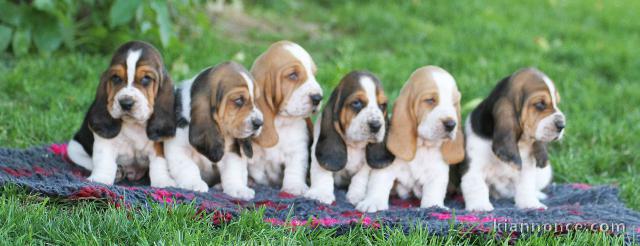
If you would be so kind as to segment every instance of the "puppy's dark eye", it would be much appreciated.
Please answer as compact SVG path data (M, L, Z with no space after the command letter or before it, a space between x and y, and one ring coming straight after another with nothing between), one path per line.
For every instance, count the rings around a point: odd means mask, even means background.
M384 112L385 111L387 107L387 103L383 103L379 105L380 110Z
M362 101L358 100L351 102L351 106L354 110L358 111L362 109L363 108L363 104Z
M147 86L151 83L153 79L150 76L146 75L140 80L140 82L141 84L146 87Z
M114 85L118 85L122 83L123 82L122 78L118 77L120 76L114 75L111 78L111 80Z
M297 81L298 79L298 73L296 72L294 72L290 74L289 73L288 78L293 81Z
M542 102L538 102L534 105L537 110L540 111L544 111L542 110L546 109L546 105L544 101L540 101Z
M434 98L431 98L423 100L426 101L424 102L430 105L432 105L436 103L436 100Z
M233 101L236 106L238 107L242 107L245 103L245 99L243 97L239 97L241 98L238 98Z

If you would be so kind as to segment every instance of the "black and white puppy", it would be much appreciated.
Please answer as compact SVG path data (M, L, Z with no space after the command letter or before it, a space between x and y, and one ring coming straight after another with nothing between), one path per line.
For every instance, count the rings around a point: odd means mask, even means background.
M126 176L130 180L140 179L148 169L152 186L161 187L174 185L166 167L166 162L163 156L161 139L174 136L176 125L176 119L174 111L174 88L170 77L166 70L159 52L150 44L139 41L132 41L121 46L116 51L107 70L102 73L94 101L86 115L80 129L69 143L68 152L70 160L92 172L88 179L95 182L110 184Z
M542 191L552 180L552 169L548 159L547 143L562 138L565 127L565 115L559 110L560 97L555 85L549 77L537 69L527 68L518 71L500 81L491 93L468 117L465 129L467 139L466 152L468 157L466 171L462 176L461 185L467 210L486 211L494 210L489 198L490 194L496 198L515 198L515 206L522 209L534 209L547 208L539 201L547 196Z
M255 85L253 77L242 65L232 62L227 62L211 68L206 69L190 80L183 83L178 90L179 105L178 109L179 121L176 137L165 141L165 150L171 174L175 179L178 187L191 190L205 192L214 182L219 171L223 192L233 197L247 200L254 198L254 192L247 184L248 180L247 159L252 157L253 153L250 138L260 133L263 123L262 113L256 108L255 97L258 89Z
M334 183L340 186L348 185L347 199L354 205L365 197L370 168L379 168L389 165L393 160L393 155L387 151L384 141L387 130L387 100L380 82L372 73L355 71L344 76L338 86L332 93L328 103L324 108L321 116L314 126L314 140L311 151L312 155L310 172L311 180L311 186L305 197L318 200L323 203L329 204L335 201L334 188Z

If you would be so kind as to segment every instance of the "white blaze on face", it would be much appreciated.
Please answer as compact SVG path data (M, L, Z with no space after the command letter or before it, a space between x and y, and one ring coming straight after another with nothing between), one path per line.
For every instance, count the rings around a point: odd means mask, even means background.
M252 102L254 99L254 82L246 73L242 72L240 73L243 78L247 84L247 85Z
M313 105L311 101L311 95L322 95L322 89L316 80L312 70L313 66L313 61L310 55L301 46L291 43L283 46L283 48L287 51L297 60L302 64L306 76L306 81L302 81L300 85L293 91L287 101L285 101L279 113L286 116L301 117L306 117L308 116L319 107Z
M127 72L127 87L132 86L133 83L135 79L135 74L138 60L140 59L142 52L142 50L134 50L136 51L130 50L129 49L126 60Z
M251 102L253 102L253 108L251 113L244 119L245 125L245 129L240 137L243 138L248 137L252 135L259 135L262 129L262 127L256 130L253 129L253 123L254 119L258 120L263 121L263 116L261 111L256 107L254 93L254 89L255 87L254 82L249 75L244 72L239 73L245 81L247 85L249 92Z
M558 133L556 125L556 121L565 122L565 116L560 110L557 105L556 90L554 83L546 76L543 76L543 80L549 91L553 107L555 111L553 114L547 116L538 122L535 133L535 139L546 142L552 141L556 139L561 139L564 133L564 129Z
M455 79L448 73L440 70L433 70L431 76L432 76L438 91L437 104L429 114L424 115L418 127L418 133L420 137L427 140L436 141L446 137L447 138L455 139L456 129L448 133L444 128L443 122L448 119L452 119L456 121L456 128L459 127L460 122L457 122L457 114L455 106L454 91L457 91Z
M546 76L543 76L543 80L545 83L549 91L551 98L553 107L556 111L560 111L559 110L557 107L556 90L555 86L551 80Z
M353 141L369 141L373 139L377 142L381 142L384 138L385 132L385 126L384 113L379 109L376 93L376 85L372 78L368 76L361 76L359 79L359 83L367 98L367 105L358 112L351 122L347 130L347 137ZM373 134L370 131L369 122L378 121L383 125L377 133ZM349 107L347 104L343 107Z

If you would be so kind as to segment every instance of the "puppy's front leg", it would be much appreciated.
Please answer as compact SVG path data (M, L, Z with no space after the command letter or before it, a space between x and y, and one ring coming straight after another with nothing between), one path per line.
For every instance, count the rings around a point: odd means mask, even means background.
M246 200L250 200L254 198L255 194L254 190L248 187L248 176L247 161L236 154L237 153L225 153L225 154L220 162L217 163L220 171L222 188L224 193L235 198Z
M489 188L485 180L484 171L480 168L473 168L481 164L474 164L474 158L471 159L470 169L463 176L461 180L461 188L465 202L465 209L472 211L492 211L494 208L489 199Z
M310 189L306 192L304 196L310 199L314 199L326 204L330 204L335 201L334 188L334 183L333 172L327 170L319 166L318 162L313 158L311 166L310 174L311 178L311 185Z
M161 188L168 187L178 187L175 181L170 175L167 161L164 157L156 156L151 156L149 166L149 171L150 185L153 187L157 187Z
M308 162L308 152L305 146L301 146L304 147L299 151L294 152L290 159L285 164L285 166L282 184L282 191L295 195L302 195L309 189L306 183L306 177Z
M426 174L427 180L424 181L423 186L422 196L421 203L421 208L427 208L435 206L446 209L449 209L444 205L444 201L446 194L449 176L449 165L443 162L436 163L429 163L433 166L427 171L431 173Z
M111 185L114 183L116 177L117 167L116 161L117 155L115 147L113 143L109 139L105 139L98 136L94 134L94 140L92 160L93 164L93 169L91 174L88 178L89 181L101 183Z
M184 131L179 130L177 133L177 137L169 141L165 142L165 152L168 164L170 175L175 181L177 187L194 191L203 192L207 192L210 187L202 180L200 170L198 166L190 156L192 150L188 146L185 140L181 144L180 139L186 139L178 135L184 134Z
M349 202L355 206L359 202L364 199L367 191L367 187L369 176L371 169L366 163L361 168L352 178L347 192L346 197Z
M537 172L536 168L535 163L524 162L522 167L519 179L516 185L515 204L517 208L524 209L546 209L547 207L539 201L538 197L538 191L536 182Z
M364 199L358 203L356 207L358 211L373 213L382 210L387 210L389 206L389 197L396 177L393 170L394 166L391 166L383 169L377 169L371 170L368 182L366 195Z

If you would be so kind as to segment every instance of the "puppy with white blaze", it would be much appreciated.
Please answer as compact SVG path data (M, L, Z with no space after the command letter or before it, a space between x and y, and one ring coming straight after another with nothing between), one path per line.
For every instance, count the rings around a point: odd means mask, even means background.
M152 45L139 41L131 41L119 47L114 54L107 70L102 73L94 101L90 107L79 130L69 144L67 153L73 162L91 171L88 180L110 185L123 179L139 180L149 171L151 186L160 187L170 186L174 184L167 170L161 143L162 139L174 136L176 124L174 109L174 88L163 62L160 54Z
M461 120L460 105L461 95L457 88L454 78L446 71L441 68L433 66L425 66L414 71L402 89L393 109L389 136L387 142L387 147L395 156L395 160L392 165L382 169L372 170L370 175L366 198L357 205L357 209L364 212L374 212L388 209L389 195L395 184L395 190L401 198L406 199L412 191L417 197L421 197L421 208L436 207L445 208L444 201L447 190L449 175L449 165L459 163L464 160L464 138L460 124Z
M312 140L311 133L311 121L309 117L317 111L323 97L322 90L315 77L316 71L316 66L310 55L300 45L287 41L280 41L273 44L255 60L250 72L255 78L261 94L257 100L257 107L264 113L264 124L262 133L254 138L254 158L250 160L249 171L254 182L265 185L280 186L282 191L295 195L301 195L308 190L306 180L309 163L309 148Z
M252 157L253 153L250 138L260 133L263 123L262 113L257 109L255 102L258 89L251 74L241 65L233 62L228 62L204 70L190 80L186 81L179 87L177 95L179 103L176 111L179 117L177 130L175 138L165 141L165 147L170 171L176 182L178 187L196 191L205 192L215 182L219 171L223 192L232 197L248 200L254 197L254 190L248 187L248 180L247 159Z
M489 199L490 195L496 198L515 198L515 206L522 209L543 209L547 207L539 200L547 198L542 191L552 180L552 169L548 159L547 143L562 138L565 126L565 115L559 110L560 96L552 80L538 69L526 68L516 72L500 81L488 97L475 108L468 118L465 130L467 137L466 151L468 159L464 165L461 186L467 210L490 211L494 209Z
M366 193L368 179L371 168L382 168L392 163L393 155L386 149L385 142L387 130L387 100L380 82L372 73L355 71L344 76L332 93L328 103L314 126L314 141L312 147L312 153L310 174L311 178L311 186L305 197L317 200L326 204L330 204L335 201L334 184L340 186L348 186L347 198L350 203L355 204L363 199Z

